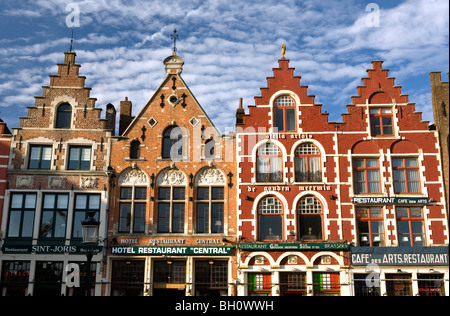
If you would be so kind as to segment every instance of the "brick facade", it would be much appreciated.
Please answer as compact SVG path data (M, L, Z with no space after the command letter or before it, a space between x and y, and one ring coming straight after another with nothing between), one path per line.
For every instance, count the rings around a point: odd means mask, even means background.
M201 270L195 267L207 261L213 269L226 269L226 278L221 280L220 291L221 295L236 295L232 280L236 278L234 250L228 251L226 255L169 255L145 255L136 253L133 257L126 246L138 247L147 254L153 250L147 246L158 245L165 246L164 251L189 247L199 254L230 246L234 242L237 229L235 215L235 158L232 154L234 143L234 135L221 135L198 103L181 76L183 60L175 54L164 60L167 76L137 116L132 116L132 103L126 98L120 105L120 136L113 138L111 165L116 171L115 188L111 198L111 209L108 226L109 257L104 277L113 279L111 285L105 287L105 295L116 295L136 291L144 295L204 295L218 288L212 284L198 284ZM142 266L136 272L144 282L144 288L132 289L118 279L114 279L115 271L120 269L121 261L137 260L136 266ZM176 282L169 278L157 279L156 271L159 265L171 266L173 259L186 276ZM217 187L223 194L215 200L210 197L207 202L200 195L201 188L211 190ZM208 213L212 214L215 202L219 202L222 214L205 219L202 206L210 202ZM145 190L145 198L140 198L144 206L131 202L124 192L128 190L135 200L138 188ZM145 218L138 214L138 207L145 207ZM182 196L175 197L175 190L180 190ZM165 135L172 129L172 140ZM170 195L162 197L164 189ZM167 148L167 141L173 149Z
M67 51L64 55L64 63L58 64L58 74L50 76L50 85L43 87L43 95L35 98L35 105L28 108L28 115L21 118L20 128L14 128L8 167L8 188L6 192L2 230L6 233L2 250L3 294L9 294L8 282L15 282L18 266L25 270L29 281L36 280L49 269L53 269L62 277L68 263L77 263L82 276L89 273L85 263L87 250L81 243L81 221L87 218L89 211L95 212L96 219L100 221L100 235L103 239L107 221L106 217L107 195L109 185L107 173L111 154L110 140L114 131L106 130L106 119L101 118L101 109L95 107L95 99L90 97L91 88L85 87L85 77L79 75L80 65L75 63L76 53ZM73 288L63 285L55 286L37 282L28 282L22 278L18 293L28 295L79 295L86 292L84 285L86 278L77 281L83 282L83 287ZM94 277L99 275L102 253L98 252L94 257L90 272ZM101 288L88 290L93 293Z
M7 126L7 124L0 119L0 239L3 238L4 233L1 229L2 225L3 211L4 202L5 198L5 194L7 187L7 168L9 159L9 155L11 139L11 133Z

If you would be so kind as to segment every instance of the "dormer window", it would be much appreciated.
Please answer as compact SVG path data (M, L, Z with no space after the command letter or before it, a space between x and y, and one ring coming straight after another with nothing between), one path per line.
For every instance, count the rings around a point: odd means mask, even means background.
M371 136L393 136L394 134L393 119L392 108L388 107L389 108L370 108L370 112Z
M282 132L296 131L296 105L294 99L289 96L285 95L280 97L275 100L274 105L273 114L274 112L274 125L275 131Z

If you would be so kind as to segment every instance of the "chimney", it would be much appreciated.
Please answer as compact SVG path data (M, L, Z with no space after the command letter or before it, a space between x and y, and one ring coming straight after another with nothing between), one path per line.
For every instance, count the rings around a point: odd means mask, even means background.
M236 124L242 124L243 122L243 116L245 115L245 111L243 107L243 100L244 99L240 98L239 107L236 112Z
M120 102L120 112L119 131L119 135L122 135L128 127L134 118L131 116L132 110L132 102L128 101L128 97L126 97L125 100Z
M116 119L116 110L113 104L112 105L111 103L106 106L106 121L107 119L106 125L106 129L111 130L113 136L115 135Z

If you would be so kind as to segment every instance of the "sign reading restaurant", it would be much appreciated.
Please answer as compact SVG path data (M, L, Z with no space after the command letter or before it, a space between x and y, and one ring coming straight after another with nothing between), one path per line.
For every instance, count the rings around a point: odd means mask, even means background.
M370 264L376 264L380 266L447 266L449 265L448 258L448 247L382 247L378 248L358 247L352 247L351 261L353 266L366 266Z
M227 246L221 247L182 246L113 246L111 249L111 254L114 255L231 255L232 251L232 247Z
M429 203L429 198L424 198L400 197L402 198L396 197L355 197L351 199L353 204L372 204L395 205L424 205Z
M267 251L270 250L274 251L281 250L349 250L350 247L348 243L241 243L236 247L243 250L263 250Z

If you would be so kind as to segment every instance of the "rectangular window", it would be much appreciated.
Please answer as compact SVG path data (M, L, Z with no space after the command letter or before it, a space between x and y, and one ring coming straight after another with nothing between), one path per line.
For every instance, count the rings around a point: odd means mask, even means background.
M228 288L228 261L206 260L195 260L195 284L196 296L211 295L220 295L220 291L219 293L218 290L226 291Z
M46 297L53 296L61 296L61 290L63 271L63 262L57 262L38 261L36 264L36 268L34 290L34 296L42 296Z
M35 216L36 204L36 194L28 193L11 193L11 199L9 215L8 237L25 238L33 238L33 232Z
M197 212L196 233L223 233L224 211L224 187L198 187L197 190Z
M185 187L158 187L158 224L157 233L184 233L185 215Z
M314 292L315 296L336 296L340 295L340 277L339 273L313 273L314 287Z
M371 132L372 136L390 136L394 135L393 121L392 108L370 108L370 114Z
M444 274L418 274L418 278L419 296L445 296L445 291Z
M70 146L69 153L69 157L68 170L90 170L91 168L91 147L79 146Z
M395 193L421 193L419 174L419 169L418 162L417 158L402 158L398 159L392 159L393 168L394 188Z
M94 213L94 217L98 222L100 216L101 198L101 194L75 194L75 204L73 216L73 222L72 237L77 239L83 237L82 231L82 227L81 223L88 218L88 213L92 212Z
M49 170L51 169L52 147L53 146L36 145L32 145L30 148L30 153L29 158L28 169L39 170Z
M42 238L65 238L66 234L66 228L68 212L68 208L69 194L44 194L43 200L42 213L41 223L39 237Z
M144 233L145 231L146 220L147 198L147 187L121 187L120 190L119 219L119 233Z
M164 261L154 261L153 268L153 283L179 284L186 284L186 261L174 261L170 260Z
M121 261L112 261L111 292L112 296L142 296L144 288L145 270L145 260L125 260Z
M378 159L359 158L357 159L353 159L354 186L354 191L356 194L379 193L381 192L380 172Z
M260 295L263 296L267 296L271 295L272 283L271 278L271 274L258 274L252 273L248 274L248 288L250 296Z
M280 273L280 280L281 296L307 296L307 290L306 273L286 272L282 272L284 273Z
M412 285L411 274L386 274L386 287L388 296L412 296Z
M366 296L370 297L375 296L380 296L380 286L376 287L373 283L375 282L367 282L367 280L369 280L373 281L373 278L368 274L354 274L354 280L355 296Z
M423 212L421 207L396 207L397 221L397 226L398 234L399 246L410 247L422 247L426 246Z
M359 247L384 247L384 225L382 207L357 207L356 211L358 230Z
M2 265L2 271L0 287L0 295L3 296L17 297L18 296L28 296L28 285L30 274L30 270L31 262L27 261L4 261Z

